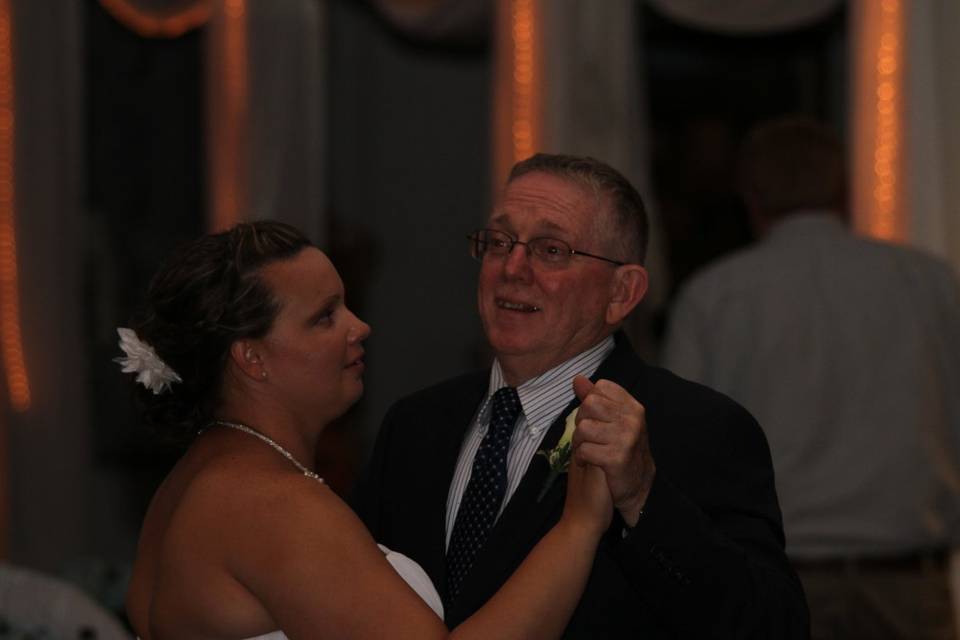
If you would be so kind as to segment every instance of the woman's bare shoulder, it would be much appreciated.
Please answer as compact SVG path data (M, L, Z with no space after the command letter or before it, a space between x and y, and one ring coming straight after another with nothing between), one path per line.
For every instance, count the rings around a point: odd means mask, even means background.
M325 483L304 475L271 450L261 452L226 453L209 457L188 472L189 477L180 491L175 518L177 524L193 526L200 523L214 530L227 529L235 538L266 533L284 520L305 525L316 519L329 516L328 511L336 509L340 501Z
M335 633L344 629L367 630L369 610L384 606L384 620L390 621L389 627L417 629L417 637L427 637L443 630L442 624L394 572L359 519L330 487L304 475L268 448L264 457L257 451L225 455L220 453L202 460L189 474L189 482L183 487L163 544L167 585L205 584L204 592L176 604L191 608L191 614L210 614L212 609L225 601L224 594L232 594L231 599L253 602L243 608L252 615L236 627L253 628L253 615L262 612L276 627L316 634L322 629ZM212 573L198 577L201 565ZM228 619L224 610L219 619Z
M279 552L323 554L324 550L358 542L373 545L372 538L348 506L322 481L306 476L271 449L254 447L220 451L208 456L199 455L197 461L186 460L185 471L188 481L179 493L178 505L170 523L170 544L211 544L210 552L225 558L231 569L241 571L246 564L257 565L263 557L275 558Z
M302 554L295 539L285 533L291 529L317 532L317 520L338 523L342 520L337 498L328 487L314 479L303 476L284 459L262 454L254 448L252 452L226 450L208 455L202 450L187 453L160 487L145 520L127 606L139 631L151 620L177 621L180 629L201 625L232 632L242 629L276 629L276 624L259 593L250 588L263 576L283 575L284 563L277 563L277 550L287 548L292 553ZM301 563L313 561L309 558L301 557Z
M392 637L441 638L447 633L442 623L390 565L367 529L349 507L329 488L301 475L272 476L257 492L255 508L269 515L252 521L231 556L231 571L265 606L290 636L376 637L375 629L391 629ZM371 619L370 610L380 612Z

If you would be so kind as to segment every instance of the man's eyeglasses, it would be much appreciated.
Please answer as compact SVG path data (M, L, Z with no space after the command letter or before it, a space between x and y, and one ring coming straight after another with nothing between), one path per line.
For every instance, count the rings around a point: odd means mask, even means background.
M568 263L572 256L582 256L605 261L620 266L626 263L619 261L573 249L566 242L554 238L544 237L533 238L525 242L514 238L505 232L492 229L480 229L467 236L470 242L470 255L477 260L481 260L486 256L503 257L508 256L516 245L524 245L528 255L545 264L553 266L562 266Z

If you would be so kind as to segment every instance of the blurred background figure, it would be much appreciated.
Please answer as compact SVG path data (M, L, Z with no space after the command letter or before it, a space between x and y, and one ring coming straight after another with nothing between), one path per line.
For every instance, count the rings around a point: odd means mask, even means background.
M131 640L131 636L111 613L78 587L64 580L32 570L0 562L0 638L15 640Z
M948 579L949 552L960 540L960 288L948 264L919 251L857 237L847 229L847 181L843 146L830 128L806 118L783 118L757 126L747 138L739 160L742 195L760 242L724 258L695 274L681 291L672 310L664 356L665 365L683 375L729 394L751 411L768 434L790 555L800 573L809 601L814 638L955 638Z

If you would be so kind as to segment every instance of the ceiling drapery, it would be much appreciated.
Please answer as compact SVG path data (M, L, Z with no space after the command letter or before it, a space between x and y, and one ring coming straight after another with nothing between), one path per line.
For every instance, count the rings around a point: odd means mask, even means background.
M375 4L381 14L395 26L410 35L435 41L474 41L488 39L492 9L492 2L484 0L375 0Z
M722 33L760 34L803 27L814 23L841 7L841 0L751 0L646 0L650 5L673 20L688 27Z
M178 37L191 30L207 23L213 14L213 0L99 0L101 6L116 19L143 37L154 38L173 38Z

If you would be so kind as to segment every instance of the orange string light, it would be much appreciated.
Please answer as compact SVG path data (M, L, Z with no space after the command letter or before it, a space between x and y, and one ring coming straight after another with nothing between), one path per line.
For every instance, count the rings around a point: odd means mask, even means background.
M539 119L536 89L539 81L536 54L536 0L514 0L511 11L511 32L513 48L513 65L512 118L511 133L513 157L514 162L527 158L535 152L539 143L538 127Z
M12 409L19 412L27 411L31 404L31 392L24 357L21 333L16 234L14 164L15 122L12 25L10 0L0 0L0 347L9 389Z
M901 239L902 226L899 214L901 197L900 166L901 138L900 133L901 111L901 95L902 43L901 39L902 9L900 0L882 0L879 4L879 36L877 40L875 67L876 78L874 143L873 158L873 214L868 225L868 232L873 236L889 240Z
M493 128L493 185L497 188L507 176L513 164L528 157L540 149L542 132L542 44L540 20L541 0L496 0L495 22Z
M164 13L140 9L126 0L99 0L101 5L105 9L115 18L143 37L150 38L175 38L208 22L212 14L212 3L208 0L197 0L182 10Z
M247 180L244 140L247 114L248 85L247 80L248 55L246 23L247 8L246 0L224 0L221 50L216 58L222 66L208 71L222 78L219 99L214 101L214 108L218 108L218 112L211 112L208 120L213 134L211 138L213 163L212 172L213 192L211 218L211 229L216 230L225 229L238 222L243 212L244 200L244 186ZM215 80L212 86L220 86Z

